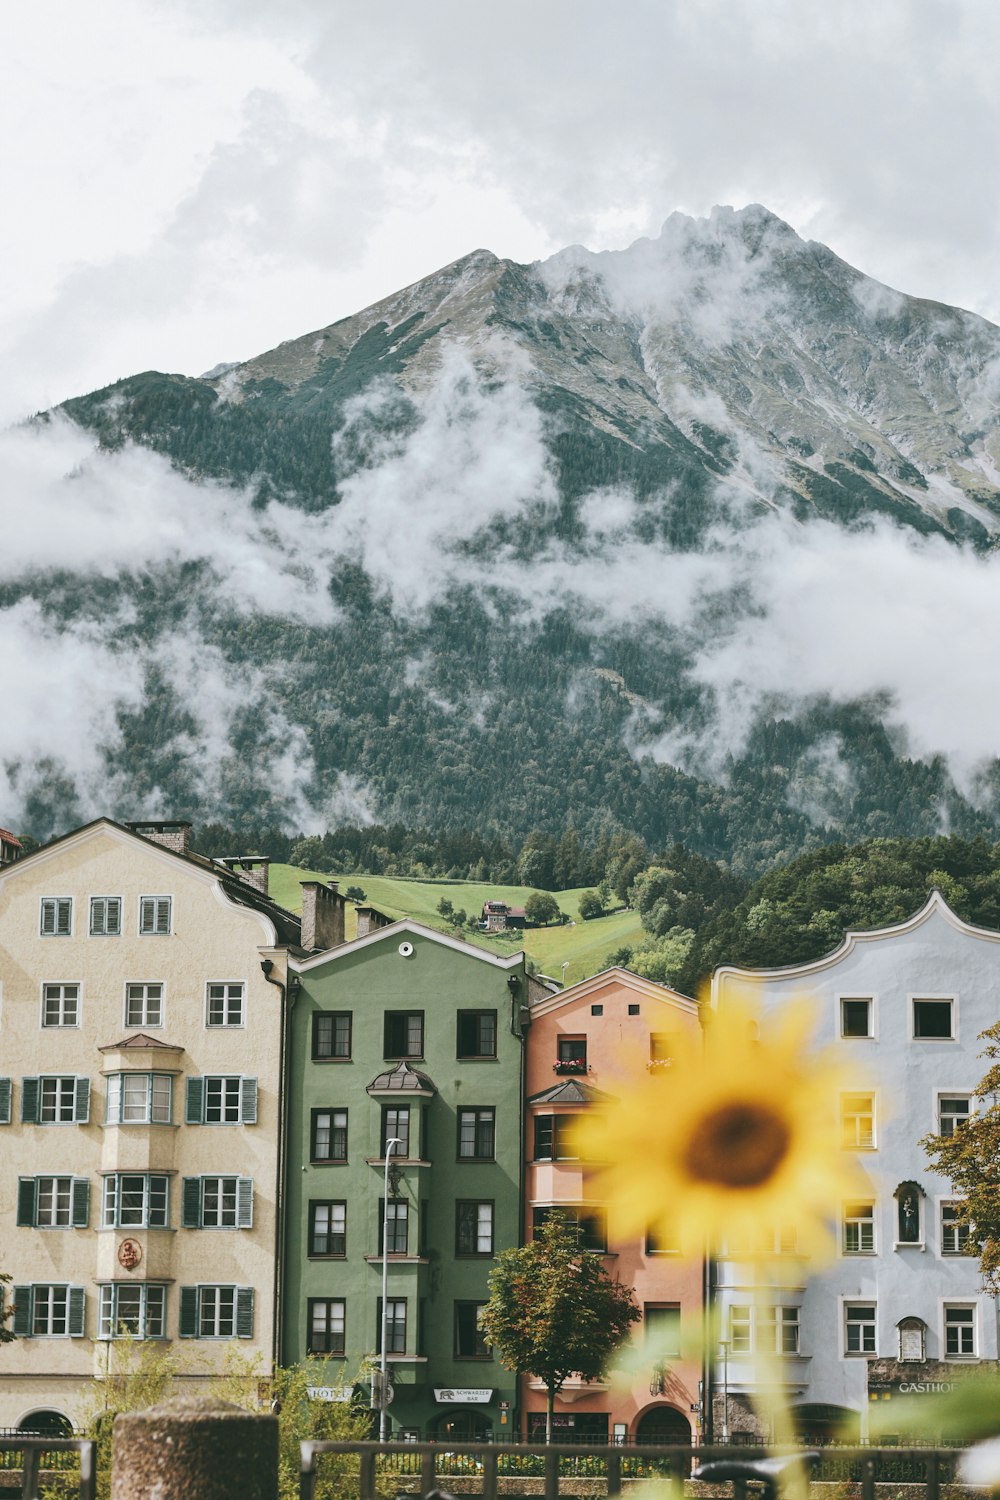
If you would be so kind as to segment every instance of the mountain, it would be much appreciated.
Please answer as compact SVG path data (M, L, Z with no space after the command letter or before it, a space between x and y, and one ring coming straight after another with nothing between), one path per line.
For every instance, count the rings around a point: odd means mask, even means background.
M820 666L816 649L796 653L794 611L818 605L792 601L787 661L778 662L760 623L781 618L775 592L819 565L831 614L856 608L853 591L874 546L947 575L947 555L989 562L1000 530L1000 330L970 313L893 292L758 207L668 218L660 237L614 253L572 248L527 267L479 250L358 314L198 378L146 371L37 419L42 435L86 434L87 502L101 519L101 483L184 524L158 549L118 554L117 522L102 564L35 571L5 586L0 605L34 602L59 632L85 633L141 671L105 729L99 757L123 813L157 806L257 827L371 819L523 837L530 829L635 830L655 845L677 839L750 872L832 837L998 831L997 763L910 720L891 666L880 675ZM87 799L71 766L55 758L21 781L26 821L42 831Z

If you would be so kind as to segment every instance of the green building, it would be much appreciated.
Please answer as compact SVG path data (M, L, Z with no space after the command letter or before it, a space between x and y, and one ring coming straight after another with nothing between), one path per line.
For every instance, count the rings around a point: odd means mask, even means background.
M529 1000L523 954L502 958L408 920L402 920L291 966L282 1353L286 1364L325 1354L344 1362L341 1395L360 1382L367 1394L381 1353L383 1240L388 1251L384 1322L390 1387L390 1436L448 1440L507 1436L517 1432L517 1379L489 1355L477 1321L496 1251L521 1242L523 1019Z

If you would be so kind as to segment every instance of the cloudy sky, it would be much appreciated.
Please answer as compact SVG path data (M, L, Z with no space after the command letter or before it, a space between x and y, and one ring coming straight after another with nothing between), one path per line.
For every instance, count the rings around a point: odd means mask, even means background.
M3 248L0 290L0 416L9 419L146 367L198 373L222 360L241 359L351 312L478 246L527 261L574 242L615 249L657 229L674 208L701 215L716 203L761 202L875 277L913 293L963 305L1000 321L1000 197L995 188L1000 112L994 61L1000 53L1000 9L990 0L629 0L509 0L501 7L445 0L138 0L38 0L3 11Z

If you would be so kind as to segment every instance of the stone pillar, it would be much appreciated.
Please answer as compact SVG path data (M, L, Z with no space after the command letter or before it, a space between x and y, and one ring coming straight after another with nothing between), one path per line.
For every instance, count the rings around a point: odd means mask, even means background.
M278 1419L271 1415L254 1413L210 1396L182 1396L145 1411L119 1414L115 1420L113 1434L111 1500L235 1500L276 1500L278 1489Z

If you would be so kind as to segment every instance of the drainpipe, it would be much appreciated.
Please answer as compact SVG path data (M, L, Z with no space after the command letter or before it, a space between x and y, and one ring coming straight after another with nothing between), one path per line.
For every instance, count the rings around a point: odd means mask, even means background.
M285 1189L287 1174L288 1100L286 1082L289 1045L289 1004L288 987L281 980L272 977L273 961L265 957L260 965L265 980L280 990L280 1033L279 1056L277 1168L275 1202L276 1224L276 1247L273 1283L273 1309L272 1332L273 1366L277 1369L283 1362L282 1296L286 1239L285 1208Z
M511 1032L520 1042L518 1130L518 1245L526 1244L526 1221L525 1198L526 1168L527 1029L530 1025L530 992L523 952L520 981L524 988L523 1005L519 998L514 974L507 977L512 1001L511 1020ZM514 1374L515 1403L510 1415L511 1427L511 1440L521 1441L521 1375Z

